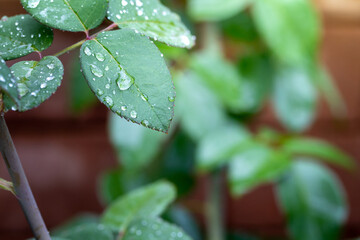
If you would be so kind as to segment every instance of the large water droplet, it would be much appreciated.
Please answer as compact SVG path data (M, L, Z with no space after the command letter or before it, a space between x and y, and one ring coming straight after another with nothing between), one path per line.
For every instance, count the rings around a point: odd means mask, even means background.
M108 96L107 95L104 99L106 103L110 108L113 107L114 103L112 98Z
M31 8L35 8L39 5L40 1L41 0L29 0L28 3L28 7Z
M103 76L103 72L100 68L95 65L91 65L91 70L93 74L97 77L101 77Z
M130 115L132 118L136 118L137 116L137 112L134 110L133 109L130 113Z
M105 60L105 58L103 54L101 53L96 53L96 56L97 60L101 62Z
M134 78L133 78L126 73L126 72L122 70L119 77L116 81L117 84L120 90L126 90L130 88L133 84L134 82Z
M92 53L89 47L85 47L84 49L84 53L88 56L90 56Z
M17 85L20 97L22 97L26 95L29 91L29 89L26 85L25 83L18 83Z
M147 120L143 120L141 123L143 126L148 127L149 126L149 122Z
M42 83L40 86L41 89L43 89L48 85L46 83Z

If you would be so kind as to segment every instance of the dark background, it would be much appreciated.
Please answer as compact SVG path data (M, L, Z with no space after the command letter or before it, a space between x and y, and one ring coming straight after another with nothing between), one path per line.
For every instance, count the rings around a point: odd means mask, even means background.
M7 122L45 221L50 229L81 212L101 212L102 206L97 197L97 177L102 172L117 165L115 154L109 142L106 128L108 112L105 107L99 104L89 112L76 116L69 109L69 76L71 72L71 55L67 54L60 57L65 67L65 77L62 85L54 95L37 109L24 113L10 113L6 115ZM324 35L321 55L339 87L348 108L348 115L343 119L334 119L324 104L320 104L316 122L307 134L327 140L344 150L358 161L360 156L360 17L356 17L356 9L350 8L351 12L340 8L338 13L328 5L324 17ZM269 236L284 233L284 219L276 206L276 202L271 186L264 186L237 200L227 197L227 226L232 229L240 229ZM15 197L4 191L0 191L0 240L11 240L24 239L31 236L27 223ZM345 187L350 207L350 215L344 231L344 238L360 236L360 174L358 170L351 172L335 169ZM78 34L55 31L55 40L53 46L44 53L52 54L84 38L82 33ZM24 12L18 0L0 0L0 17L4 15L10 16ZM263 125L279 127L270 107L267 107L252 124L253 129ZM204 195L204 178L199 178L198 185L192 196L182 201L191 203L193 199L202 199ZM0 177L9 179L4 163L0 161ZM355 1L343 0L344 5ZM39 58L35 55L30 55L35 59Z

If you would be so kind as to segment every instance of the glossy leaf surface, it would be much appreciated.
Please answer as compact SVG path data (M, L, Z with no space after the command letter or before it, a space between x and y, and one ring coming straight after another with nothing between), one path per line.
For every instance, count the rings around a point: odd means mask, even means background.
M20 96L16 82L16 80L11 71L7 66L4 60L0 57L0 89L2 94L4 94L3 96L4 104L6 109L16 109L17 106L19 106L20 100Z

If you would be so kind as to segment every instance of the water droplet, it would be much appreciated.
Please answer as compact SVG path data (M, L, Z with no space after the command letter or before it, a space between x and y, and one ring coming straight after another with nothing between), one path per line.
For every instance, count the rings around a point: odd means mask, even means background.
M142 94L141 96L142 100L147 101L148 101L148 96L146 94Z
M26 95L29 91L29 89L26 85L25 83L18 83L17 85L20 97L22 97Z
M42 83L40 86L41 89L45 88L47 85L46 83Z
M105 58L103 54L101 53L96 53L96 56L97 60L101 62L105 60Z
M48 69L52 69L50 70L54 69L55 65L53 64L49 64L47 65Z
M190 45L190 40L187 36L183 35L180 37L182 43L186 46Z
M92 53L89 47L85 47L84 49L84 53L88 56L90 56Z
M104 99L106 103L110 108L113 107L114 103L112 98L108 96L107 95Z
M103 74L102 70L95 65L91 65L91 70L93 74L97 77L102 77L103 75Z
M170 102L174 102L175 101L175 97L171 96L169 96L168 99Z
M136 118L137 116L137 112L134 110L133 109L130 113L130 115L132 118Z
M5 78L1 75L0 76L0 80L1 82L5 82Z
M121 110L124 111L128 110L127 109L127 107L125 106L121 106Z
M130 76L124 71L121 71L120 74L119 78L116 81L117 84L120 90L126 90L130 88L133 84L134 83L134 79Z
M31 8L35 8L39 5L40 1L41 0L29 0L28 3L28 7Z
M147 120L143 120L141 123L143 126L148 127L149 126L149 122ZM145 226L145 225L144 224L144 226Z
M110 84L106 84L105 87L106 89L110 89Z
M100 89L98 89L97 92L98 95L101 96L105 93Z

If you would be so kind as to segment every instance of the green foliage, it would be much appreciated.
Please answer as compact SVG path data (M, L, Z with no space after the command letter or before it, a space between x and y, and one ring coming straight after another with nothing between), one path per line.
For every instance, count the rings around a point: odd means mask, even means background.
M58 58L51 56L47 56L38 62L34 61L24 61L14 64L11 68L16 79L18 89L20 97L21 97L19 106L18 111L25 111L29 110L38 106L52 95L56 90L60 86L64 71L62 64ZM12 108L16 108L13 105Z
M283 153L272 149L268 146L264 144L253 142L239 150L239 153L234 156L229 164L229 170L228 177L231 191L234 195L239 196L244 194L258 185L278 179L288 169L290 162L289 155Z
M283 124L291 131L299 132L303 131L309 127L315 117L317 94L315 87L311 81L307 72L306 69L289 67L280 67L276 73L274 87L274 107L278 117Z
M115 239L114 235L112 231L109 227L99 224L95 223L87 223L89 224L84 224L66 231L62 232L59 236L61 239L72 240L85 240L83 239L92 240L113 240Z
M129 2L129 0L110 0L109 3L108 19L116 23L120 28L130 28L139 32L156 40L173 46L190 48L194 46L195 42L195 38L181 21L179 16L173 13L166 7L161 4L159 0L151 0L143 1L137 0L133 2Z
M48 48L51 44L53 40L53 33L51 29L39 23L30 16L28 15L19 15L9 18L3 17L0 22L0 56L5 60L9 60L21 57L29 54L33 52L39 52Z
M108 5L107 0L84 0L80 1L74 0L20 0L23 6L35 19L44 24L53 28L74 32L87 31L96 27L102 22L105 17Z
M316 157L324 160L338 165L344 167L348 169L353 169L354 165L353 159L334 146L330 144L320 140L308 138L291 138L283 143L282 150L287 152L290 154Z
M118 30L101 34L93 40L85 42L81 49L81 63L84 74L91 88L100 100L114 112L126 119L156 130L167 132L171 121L173 117L173 113L175 93L171 77L164 60L156 47L149 39L130 30Z
M213 129L213 131L208 134L199 142L199 146L197 152L197 162L199 170L204 171L214 170L214 168L220 166L228 161L236 152L241 144L248 140L250 136L248 132L243 127L239 126L234 123L228 123L227 125L221 126L217 129Z
M235 15L248 6L252 0L188 0L188 11L192 18L198 21L216 21L225 19L231 17Z
M117 229L121 231L125 230L127 227L134 219L144 217L156 217L160 215L175 198L176 192L173 186L167 182L160 181L134 191L118 199L109 206L104 213L102 219L102 223Z
M7 66L4 60L0 57L0 86L1 94L3 94L4 102L5 107L8 108L15 105L15 107L19 106L20 99L20 95L18 89L18 88L15 77L12 74L10 70Z
M288 220L288 228L293 239L298 240L332 240L338 239L340 231L340 227L346 219L347 215L347 207L343 190L337 178L328 170L322 166L313 162L300 160L293 163L291 170L287 176L277 185L277 190L280 206L285 213Z
M109 131L110 137L114 146L118 153L119 158L124 167L129 170L134 170L141 169L147 166L151 160L155 157L162 145L162 142L166 139L166 135L150 130L138 125L132 124L128 122L113 113L110 118L109 127Z
M284 63L295 64L305 64L311 62L315 57L318 46L320 34L319 20L310 0L298 0L294 1L282 0L264 0L260 1L254 1L254 5L252 11L255 22L259 32L264 40L279 60Z
M135 220L129 225L129 229L125 233L123 240L190 240L192 239L188 236L180 229L174 225L168 223L158 218L143 217L145 218L140 218Z

